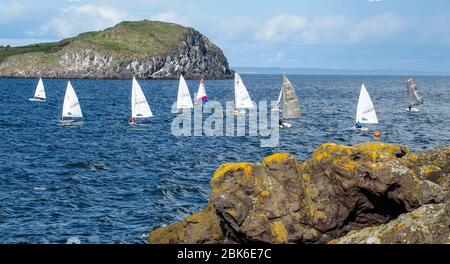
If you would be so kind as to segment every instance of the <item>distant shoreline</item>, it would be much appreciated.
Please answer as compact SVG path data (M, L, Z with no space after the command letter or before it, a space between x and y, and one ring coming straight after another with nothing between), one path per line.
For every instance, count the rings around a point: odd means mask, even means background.
M410 75L414 76L435 77L450 77L450 74L399 74L365 73L291 73L287 72L279 73L266 73L256 72L236 71L242 75L255 75L270 76L286 74L293 76L362 76L385 77L404 77ZM25 77L0 76L0 79L36 79L40 78L45 79L52 79L59 80L57 79L74 80L131 80L131 78L96 78L88 77L84 78L68 77L39 77L35 76ZM147 80L164 81L171 80L175 81L180 80L177 78L136 78L142 80ZM204 78L202 79L206 81L232 80L234 78L216 78L218 79L210 78ZM186 80L199 81L203 78L185 78Z
M338 69L305 68L289 68L267 67L268 68L260 67L230 67L233 69L242 74L269 75L287 74L292 75L332 75L340 76L338 75L355 76L404 76L408 75L419 76L450 76L450 73L434 72L409 71L403 70L370 70Z
M38 78L47 79L52 79L59 80L57 79L76 80L130 80L133 78L101 78L87 77L83 78L69 77L44 77L32 76L28 77L20 76L15 77L13 76L0 76L0 79L40 79ZM138 78L136 79L143 80L172 80L177 81L180 79L176 78L141 78L143 79ZM234 78L229 77L231 78L219 78L215 79L211 78L204 78L202 79L206 81L217 80L230 80ZM195 80L199 81L203 78L187 78L185 77L186 80Z

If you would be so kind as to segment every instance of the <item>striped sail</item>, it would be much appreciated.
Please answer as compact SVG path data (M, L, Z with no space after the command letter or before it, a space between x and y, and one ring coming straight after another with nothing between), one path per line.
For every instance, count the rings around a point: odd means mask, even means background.
M422 95L419 89L413 79L409 78L407 81L407 87L409 99L409 105L412 106L416 106L420 105L424 103L424 100Z
M299 101L294 88L291 83L288 79L286 75L284 75L283 78L283 85L282 89L283 93L283 118L286 119L301 119L301 114Z
M200 82L199 88L195 100L202 100L203 102L207 102L208 100L205 89L205 83L203 79Z

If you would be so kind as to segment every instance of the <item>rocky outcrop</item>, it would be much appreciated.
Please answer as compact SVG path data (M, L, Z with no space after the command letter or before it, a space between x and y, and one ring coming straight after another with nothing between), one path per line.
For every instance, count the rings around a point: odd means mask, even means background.
M429 204L421 207L413 212L402 215L397 219L383 225L373 227L369 227L359 231L353 231L341 238L329 242L332 244L443 244L448 242L449 218L448 212L445 204Z
M308 160L301 162L287 154L275 154L266 158L260 163L231 163L222 165L214 174L211 183L211 195L207 209L200 213L187 218L182 222L160 228L150 233L149 243L327 243L331 241L338 243L347 236L356 236L342 242L367 243L441 243L448 234L448 206L444 206L448 198L448 180L450 164L450 147L419 153L414 153L404 146L380 143L367 143L350 147L327 143L318 148ZM372 228L386 234L383 239L375 240L365 232L366 228ZM432 228L435 232L429 235L411 234L420 227L424 234ZM394 227L399 225L405 233L408 227L411 233L405 237Z
M178 25L160 22L142 21L140 22L125 22L104 31L87 34L82 34L76 38L54 43L54 47L44 52L29 52L17 55L13 55L0 62L0 76L7 77L34 77L57 78L113 78L128 79L134 76L143 79L176 79L182 74L189 79L225 79L233 77L227 60L222 51L207 38L194 29L182 27Z
M187 78L194 79L200 79L205 76L209 79L223 79L231 77L231 72L226 58L218 47L213 44L205 37L195 30L191 30L184 38L178 47L161 56L152 57L141 60L126 60L117 65L114 72L119 77L125 77L134 75L140 78L150 78L154 79L163 78L178 78L181 73Z

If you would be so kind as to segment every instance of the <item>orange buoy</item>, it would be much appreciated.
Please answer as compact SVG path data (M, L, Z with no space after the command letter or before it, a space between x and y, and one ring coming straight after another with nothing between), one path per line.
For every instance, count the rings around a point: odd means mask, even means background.
M376 131L374 135L376 136L374 137L380 138L382 134L381 133L380 131Z

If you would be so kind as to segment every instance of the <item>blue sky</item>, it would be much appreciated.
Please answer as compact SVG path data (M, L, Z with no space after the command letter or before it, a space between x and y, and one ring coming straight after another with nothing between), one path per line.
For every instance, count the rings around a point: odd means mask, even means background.
M218 1L196 0L185 1L179 0L130 0L126 1L64 0L0 0L0 45L18 45L57 40L91 30L99 30L113 25L123 20L162 20L194 27L208 37L222 48L232 66L251 67L297 67L343 69L372 69L418 71L450 73L450 0L314 0Z

